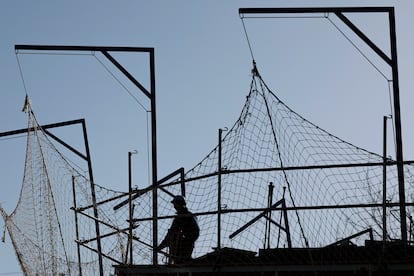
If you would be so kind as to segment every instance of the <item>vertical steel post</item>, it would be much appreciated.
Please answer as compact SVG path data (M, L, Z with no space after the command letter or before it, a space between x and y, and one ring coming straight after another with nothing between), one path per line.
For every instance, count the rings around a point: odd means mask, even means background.
M387 180L387 171L386 173L387 167L387 120L388 116L384 116L383 119L383 211L383 222L382 220L383 226L383 242L385 247L386 238L387 234L386 211L386 200Z
M218 188L217 195L217 250L220 250L221 246L221 189L222 181L221 177L222 167L222 133L223 131L220 127L219 131L218 140L218 185L217 190Z
M153 215L152 231L153 237L153 244L152 242L153 250L153 264L156 265L158 264L157 252L156 248L158 243L158 202L157 183L158 179L157 174L157 143L156 120L156 104L155 81L155 65L154 50L152 47L149 52L150 60L150 89L151 111L151 128L152 144L151 142L152 150L152 184L153 188L152 193Z
M286 207L286 203L285 196L286 188L284 185L283 189L282 204L282 210L285 222L285 229L288 246L288 248L292 248L292 244L291 239L290 230L288 218L288 215ZM280 235L280 228L279 230L279 237Z
M72 176L72 183L73 201L74 210L75 220L75 236L77 241L79 241L79 234L78 219L77 208L76 193L75 182L75 178L76 177ZM77 246L78 262L79 276L82 276L82 268L81 257L80 246L79 242L77 242Z
M272 182L270 182L268 188L268 207L267 205L268 209L269 207L268 216L266 220L265 233L265 241L264 248L270 249L270 236L271 226L272 210L270 209L273 204L272 205L273 199L273 192L274 186Z
M288 248L292 248L292 246L290 230L288 218L288 215L286 205L285 199L283 197L282 205L283 215L284 213L285 225L286 236L287 238Z
M158 232L157 216L158 212L157 207L157 169L156 116L156 104L155 81L155 69L154 48L130 47L113 47L91 46L67 46L45 45L15 45L15 50L37 50L41 51L45 50L56 51L99 51L110 61L135 85L151 100L151 131L152 141L152 175L153 197L152 201L153 205L153 244L153 264L158 264L156 248L158 240L157 230ZM149 54L150 72L150 93L120 64L108 53L108 51L125 52L144 52ZM91 162L88 144L86 143L87 158L91 185L91 189L94 213L97 238L97 250L99 257L100 275L103 275L103 269L101 245L98 219L98 213L96 205L96 200ZM86 129L84 125L84 137L86 137Z
M357 7L341 8L326 8L255 8L239 9L239 14L258 13L264 14L267 13L303 13L332 12L338 15L341 20L385 61L392 67L393 93L393 99L395 131L396 155L399 189L399 202L401 230L401 239L403 244L407 245L407 221L404 178L403 157L402 135L401 124L400 106L399 87L396 37L395 16L394 7ZM390 59L352 23L342 15L345 12L383 12L388 13L391 53L391 57Z
M181 192L182 196L186 197L185 183L184 178L185 177L184 174L184 168L181 168L180 171L180 176L181 188Z
M128 152L128 176L129 204L129 234L128 239L129 255L129 263L133 265L133 248L132 244L133 240L133 213L132 192L132 175L131 162L132 152Z
M102 276L104 275L103 268L103 263L101 243L100 232L100 228L98 218L98 213L96 196L93 175L92 168L92 164L91 160L88 140L85 122L83 119L82 122L83 134L84 138L85 150L87 159L89 175L91 194L95 223L96 237L98 257L99 267L99 275Z
M405 189L404 179L403 156L402 136L400 108L399 85L398 67L397 56L396 34L395 21L395 17L394 8L391 8L388 13L389 17L390 41L391 46L392 74L393 83L394 113L396 141L396 156L398 177L399 187L399 202L401 226L401 237L403 244L407 245L407 231L406 212Z

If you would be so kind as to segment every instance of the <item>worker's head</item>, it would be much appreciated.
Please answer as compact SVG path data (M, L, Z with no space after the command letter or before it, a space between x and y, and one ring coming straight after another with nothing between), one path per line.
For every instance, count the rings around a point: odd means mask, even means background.
M171 202L172 203L173 203L175 208L180 207L178 208L182 207L185 207L186 205L185 199L184 197L180 195L175 195L177 196L174 196Z

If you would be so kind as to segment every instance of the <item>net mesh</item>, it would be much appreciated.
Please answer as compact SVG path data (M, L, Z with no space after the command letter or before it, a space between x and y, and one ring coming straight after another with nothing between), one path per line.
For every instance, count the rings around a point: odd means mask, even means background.
M185 191L189 206L192 211L200 214L198 219L201 226L201 235L195 247L195 255L200 256L218 246L218 216L214 212L218 210L218 196L221 198L220 246L257 252L259 248L309 247L322 247L358 233L371 230L375 240L382 240L382 201L383 177L382 156L365 150L344 141L313 124L286 106L266 85L257 73L252 80L249 93L239 118L232 128L226 132L221 142L221 171L218 166L220 157L219 146L210 152L205 158L185 175L186 180ZM398 239L400 235L399 207L387 207L387 240ZM398 179L396 166L389 165L386 170L387 188L386 197L388 202L398 202ZM413 202L413 175L412 166L405 165L405 174L406 197L408 202ZM370 239L368 231L366 235L355 237L351 242L356 245L364 245L365 240ZM168 188L171 193L180 193L180 185ZM168 194L161 194L161 203L168 204ZM273 190L269 194L269 184L273 182ZM412 207L407 207L407 214L412 214ZM221 194L217 193L221 177ZM265 209L271 206L276 207L272 212ZM214 211L213 214L202 215L207 211ZM286 203L284 207L279 201Z
M196 260L206 258L216 247L237 249L241 252L256 252L264 248L304 248L323 247L360 232L365 233L352 239L353 245L363 245L370 232L375 240L382 240L382 215L383 159L380 155L364 150L344 141L313 124L289 108L268 88L259 75L255 72L240 116L231 129L224 131L221 143L194 167L185 173L184 179L174 178L157 185L157 201L158 243L167 232L174 212L170 202L172 195L185 194L189 210L196 214L200 228L200 236L195 245L193 256ZM31 110L29 116L25 172L20 197L16 208L10 216L1 210L23 271L28 275L56 275L60 273L77 276L81 270L84 275L97 275L100 255L105 273L111 272L114 264L129 263L129 222L128 193L110 190L91 182L86 169L65 157L39 126ZM152 263L153 204L153 187L133 191L134 228L132 241L133 263L138 264ZM386 196L388 203L398 202L398 178L395 163L389 160L386 170L387 189ZM391 204L387 208L387 240L398 239L400 235L399 209ZM407 202L413 202L413 166L404 165ZM409 206L406 214L412 214L413 208ZM167 262L167 258L160 254L161 260ZM234 263L246 261L241 257Z
M85 160L70 159L64 155L65 150L58 147L56 141L51 140L44 130L38 125L33 111L28 109L28 129L24 175L23 181L18 202L14 211L9 215L1 208L1 213L23 272L27 275L99 275L99 251L102 257L102 264L103 270L108 272L113 271L112 265L122 263L125 257L127 239L121 227L125 228L126 220L123 213L116 213L112 208L118 198L122 198L123 193L110 190L96 184L91 185ZM100 236L100 245L98 245L96 221Z

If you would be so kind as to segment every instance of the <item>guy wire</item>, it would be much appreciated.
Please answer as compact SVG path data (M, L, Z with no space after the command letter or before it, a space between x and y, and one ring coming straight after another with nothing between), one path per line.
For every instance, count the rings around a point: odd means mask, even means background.
M16 57L18 65L20 75L23 85L26 97L28 94L27 89L23 74L20 62L18 55L18 53L16 50Z
M95 55L93 55L100 65L111 75L114 79L133 99L144 111L148 112L148 111L145 107L133 93L123 84L119 78L117 78L115 74Z
M252 49L250 41L248 35L245 25L244 20L244 18L241 14L240 17L244 31L245 35L248 45L252 60L255 60Z
M370 65L386 80L389 81L389 80L385 74L372 62L369 58L343 31L330 19L332 18L326 17L327 19L337 30L357 51L361 54L363 58L365 58Z
M392 87L392 80L388 80L388 88L389 98L392 121L391 119L392 123L394 145L395 149L397 148L396 141L396 135L394 119L394 110L393 106Z

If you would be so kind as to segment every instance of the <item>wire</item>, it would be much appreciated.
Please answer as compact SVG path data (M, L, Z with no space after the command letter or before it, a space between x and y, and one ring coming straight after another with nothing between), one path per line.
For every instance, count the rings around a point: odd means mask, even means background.
M16 57L18 65L20 75L23 85L26 97L27 96L28 96L27 88L26 85L23 75L22 69L18 55L18 52L16 52Z
M24 138L28 136L26 134L22 134L20 135L16 135L9 137L4 137L0 138L0 141L13 140L21 138Z
M395 150L397 147L396 141L396 136L394 116L394 112L393 105L392 106L393 101L391 84L394 81L390 80L388 82L388 87L389 97L390 107L392 119L392 126L393 130L394 144Z
M393 100L391 94L391 83L394 81L386 77L385 74L369 59L367 55L365 55L362 51L342 30L328 17L325 18L339 31L354 48L367 60L369 64L371 64L376 71L387 81L388 90L389 94L389 98L391 114L394 114L394 110L392 104ZM394 142L394 146L396 149L396 134L394 120L392 125L393 129Z
M360 48L358 48L356 44L352 42L352 41L335 23L328 17L326 17L329 22L345 37L348 41L374 68L387 82L389 97L390 108L391 114L394 114L394 111L392 103L393 101L391 93L392 89L391 87L391 83L393 83L393 80L386 77L385 75L362 51ZM394 146L396 149L396 135L394 119L393 120L392 126L393 130L394 142Z
M148 115L152 111L147 111L146 115L147 127L147 138L146 136L147 142L147 168L148 176L147 183L151 183L155 185L155 183L152 183L150 179L151 179L151 175L150 174L151 170L150 165L150 147L149 143L150 139L150 123Z
M245 25L244 20L243 21L244 17L242 16L240 16L240 17L244 31L245 35L248 45L252 60L254 61L255 60L252 49L250 41L248 35Z
M106 71L118 82L121 86L134 100L134 101L138 103L138 104L144 111L149 112L145 107L131 91L125 86L105 64L95 55L93 55L97 61L101 64Z
M277 133L276 128L272 120L270 120L270 125L272 132L273 139L276 147L278 159L280 163L280 166L282 169L284 179L287 185L287 188L289 192L289 196L292 202L293 207L296 207L296 205L291 188L291 184L288 178L288 176L284 167L283 161L280 149L279 142L277 138L276 131ZM264 93L265 89L266 86L267 89L267 86L259 75L258 77L261 90L260 94L263 98L264 103L266 108L266 112L270 118L270 109L267 98L266 97ZM296 210L295 212L300 230L305 244L306 248L309 248L309 245L307 237L306 237L298 211ZM256 77L254 76L253 76L253 80ZM255 85L257 88L256 84L256 81L254 80L255 81Z
M138 104L144 110L148 112L147 108L143 105L133 93L127 88L103 62L96 56L94 50L90 53L85 54L73 53L43 53L29 52L21 53L18 51L16 51L16 56L20 74L23 84L26 95L28 95L27 88L23 75L23 74L20 62L18 55L20 54L33 55L57 55L62 56L66 55L73 56L94 56L95 58L103 67L127 92Z
M364 54L362 50L345 34L329 17L328 15L327 17L325 17L344 37L362 56L366 59L368 63L372 65L375 70L386 80L389 81L389 80L381 70L370 60L366 54Z
M255 60L254 55L253 53L251 44L247 31L244 21L244 18L257 19L263 19L261 18L267 19L271 18L280 19L291 19L302 18L306 19L313 18L326 18L346 39L368 62L385 80L390 81L384 73L369 59L367 55L363 53L363 52L334 22L329 18L329 14L324 13L324 15L318 16L264 16L266 17L258 16L253 16L245 17L244 15L240 15L240 18L242 22L243 28L246 38L251 56L254 62Z

